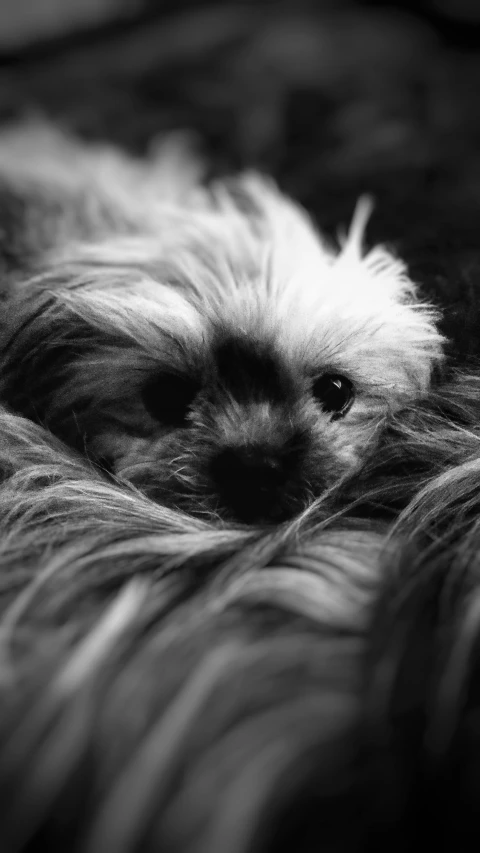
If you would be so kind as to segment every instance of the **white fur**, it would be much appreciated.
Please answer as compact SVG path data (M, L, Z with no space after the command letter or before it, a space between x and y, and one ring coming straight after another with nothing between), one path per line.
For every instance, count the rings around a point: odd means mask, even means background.
M114 454L117 472L130 479L131 472L156 470L164 451L164 431L147 419L138 400L139 381L156 366L185 372L199 370L208 375L212 344L221 331L271 345L298 389L294 421L337 460L339 474L354 470L372 447L387 414L426 393L433 365L442 358L442 338L435 325L436 311L419 300L404 263L383 246L364 249L364 235L372 204L366 197L359 201L349 230L337 246L320 235L304 209L283 195L272 180L252 172L205 188L199 181L201 167L164 146L157 159L140 163L106 147L87 148L44 127L35 134L30 127L22 144L15 146L7 135L0 145L0 169L13 168L22 185L31 181L62 200L68 210L72 198L77 212L61 222L51 240L52 247L40 260L41 273L16 283L21 307L14 310L9 335L30 311L30 290L45 294L44 324L59 322L57 318L80 317L105 338L93 355L90 351L74 365L58 396L62 405L75 408L76 400L92 396L112 413L124 410L131 426L138 419L148 426L146 438L127 441L118 430L104 430L92 440L95 450ZM333 422L311 399L311 383L325 372L344 375L355 385L356 399L345 419ZM231 400L226 409L218 412L212 432L190 437L211 448L236 435L267 434L258 412L239 407ZM182 452L169 457L177 476L196 480ZM273 434L283 434L282 417L270 407L266 416ZM205 418L193 411L192 422L198 426ZM38 144L38 157L25 160ZM83 221L76 233L75 221Z

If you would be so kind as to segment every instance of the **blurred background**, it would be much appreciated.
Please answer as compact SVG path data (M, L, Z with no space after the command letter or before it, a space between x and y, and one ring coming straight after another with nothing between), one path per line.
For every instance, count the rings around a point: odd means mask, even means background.
M192 131L216 173L253 165L274 174L284 189L305 204L329 233L349 220L356 197L366 190L378 200L368 239L389 241L407 258L413 275L447 307L445 327L464 356L479 355L477 280L480 288L480 2L476 0L421 0L392 4L346 0L292 0L203 3L185 0L0 0L0 122L41 112L86 138L112 141L140 154L147 149L156 135L172 130Z

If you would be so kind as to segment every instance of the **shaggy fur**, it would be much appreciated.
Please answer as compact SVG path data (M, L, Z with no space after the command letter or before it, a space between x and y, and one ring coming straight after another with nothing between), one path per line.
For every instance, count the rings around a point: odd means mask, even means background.
M359 664L383 540L378 533L334 528L302 535L298 524L267 533L218 529L161 507L136 492L108 484L83 460L73 457L41 428L17 416L2 413L0 516L4 606L1 637L4 710L0 722L0 800L2 850L19 851L43 843L52 850L71 845L83 850L246 850L278 797L287 797L292 778L297 786L325 750L335 756L335 743L343 738L358 713Z
M148 162L137 162L107 148L86 148L46 126L6 130L0 141L0 173L4 187L5 245L9 271L0 360L0 398L157 501L200 514L256 523L288 519L341 479L351 476L374 450L388 415L427 392L432 369L443 357L433 309L419 300L402 262L381 246L364 252L362 244L370 203L360 200L350 230L338 249L327 244L301 209L258 173L202 187L197 162L177 155L168 143Z
M422 405L398 414L377 462L373 461L355 497L341 490L319 500L301 519L267 531L216 526L158 505L133 488L108 483L89 462L71 453L39 425L4 411L0 419L0 534L2 575L0 765L0 840L6 853L43 850L199 853L336 850L423 849L425 832L434 844L447 840L462 850L476 824L476 650L478 642L478 501L480 477L478 375L458 377Z
M403 266L382 249L360 252L366 208L361 206L339 252L323 245L303 213L257 176L210 190L199 188L197 172L179 170L189 202L154 200L151 182L173 155L169 151L147 168L106 150L90 152L46 130L3 139L3 330L2 390L6 404L0 411L0 849L6 853L157 853L297 853L424 849L425 843L467 850L477 822L479 582L480 372L450 370L429 387L430 370L441 357L431 309L418 303ZM277 442L289 420L312 413L307 452L322 460L322 478L281 508L284 515L303 509L281 524L237 524L238 507L225 506L198 473L228 417L235 435L267 424L246 415L262 408ZM215 353L217 359L208 401L194 403L188 424L169 429L151 424L142 379L171 369L189 377ZM328 417L311 393L330 345L328 368L354 378L357 394L342 418ZM165 479L170 456L191 441L187 489ZM272 417L272 401L257 398L266 383L286 424ZM291 258L281 237L287 227L297 249ZM272 502L253 518L272 521ZM349 443L352 463L343 465L340 449ZM98 462L110 453L110 473Z

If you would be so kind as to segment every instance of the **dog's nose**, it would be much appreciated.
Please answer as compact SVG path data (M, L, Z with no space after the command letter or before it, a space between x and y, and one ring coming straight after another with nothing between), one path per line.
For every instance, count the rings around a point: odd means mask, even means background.
M249 484L263 491L278 488L284 480L284 472L282 462L277 458L259 449L246 447L240 447L223 450L217 458L215 467L217 480L224 484L231 483L237 484L242 483Z
M281 504L281 491L286 481L285 465L277 455L259 448L245 447L223 449L212 462L211 472L221 500L242 522L268 518L275 514L275 504Z

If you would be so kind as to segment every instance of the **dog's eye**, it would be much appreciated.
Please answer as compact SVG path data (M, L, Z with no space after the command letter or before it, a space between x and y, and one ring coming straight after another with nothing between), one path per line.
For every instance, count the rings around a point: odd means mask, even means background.
M331 413L334 419L342 417L347 413L353 402L355 394L353 384L345 376L334 374L324 374L315 381L313 387L313 394L322 407L327 413Z
M142 400L147 411L155 419L166 426L182 426L185 422L189 410L199 389L199 383L194 379L174 374L160 374L150 379L142 390Z

